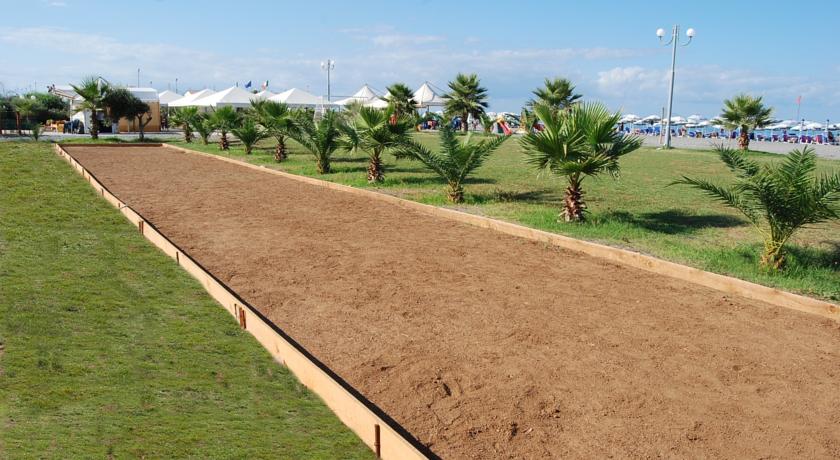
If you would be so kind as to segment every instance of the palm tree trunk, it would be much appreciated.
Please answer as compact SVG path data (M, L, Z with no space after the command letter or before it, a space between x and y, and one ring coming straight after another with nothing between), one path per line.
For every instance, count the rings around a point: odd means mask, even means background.
M245 145L245 151L246 155L250 155L252 152L252 146L250 145Z
M317 172L320 174L326 174L331 172L331 168L330 165L329 160L325 159L318 159L316 169L317 167Z
M384 181L384 173L381 160L381 152L376 149L370 157L368 168L368 173L367 178L369 183L380 183Z
M15 113L16 123L17 132L20 137L22 134L22 130L20 117L20 113L16 111Z
M97 111L93 110L91 116L91 124L89 129L91 136L92 139L98 139L99 130L99 126L98 119L96 116L96 112Z
M745 151L748 150L749 145L750 141L749 137L748 130L745 125L741 127L741 132L739 136L738 143L740 149Z
M462 131L466 133L468 129L467 123L468 113L464 113L462 117Z
M581 180L577 177L569 177L569 184L565 191L564 202L564 207L559 216L566 222L580 222L584 221L584 211L586 206L583 200L583 193L581 187Z
M463 202L464 196L464 190L461 184L456 182L450 182L449 184L448 197L449 201L453 203L459 203Z
M227 134L224 130L223 132L222 130L219 142L219 148L222 150L229 150L229 143L227 138Z
M777 271L783 267L785 262L785 257L783 249L783 243L775 242L771 239L765 240L764 251L761 258L760 266L771 271Z
M277 140L274 157L276 162L281 162L287 158L286 151L285 141L284 137L280 136Z
M191 143L192 141L193 136L192 135L192 131L188 124L184 124L186 125L183 125L184 133L184 138L186 143Z

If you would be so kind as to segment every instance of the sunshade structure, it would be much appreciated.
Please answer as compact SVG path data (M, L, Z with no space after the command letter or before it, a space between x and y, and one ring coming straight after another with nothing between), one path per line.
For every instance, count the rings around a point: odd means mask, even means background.
M380 98L377 98L363 105L367 106L365 107L370 107L382 109L386 108L389 106L389 102L385 100Z
M246 108L251 106L251 101L255 95L237 86L233 86L226 89L195 100L189 105L201 107L212 107L212 108L228 106L236 108Z
M200 91L194 92L189 92L183 97L169 103L169 107L185 107L193 105L193 101L205 97L214 93L211 89L205 89Z
M183 97L183 96L179 94L169 90L162 91L158 95L161 106L167 106L171 103Z
M639 121L640 117L634 114L625 114L619 121L619 123L635 123Z
M652 124L661 120L661 117L660 117L656 115L649 115L649 116L642 118L640 121L644 123Z
M422 108L426 108L434 106L445 106L445 99L436 93L429 82L425 82L413 93L413 98L417 104L417 107Z
M335 104L343 106L353 102L359 102L365 105L375 101L376 99L380 99L380 96L371 88L365 83L359 90L350 97L335 101Z
M281 102L293 107L316 107L322 105L334 105L323 100L323 97L319 97L298 88L291 88L268 99L274 101Z
M277 94L265 89L253 95L253 99L258 100L265 100L275 96Z

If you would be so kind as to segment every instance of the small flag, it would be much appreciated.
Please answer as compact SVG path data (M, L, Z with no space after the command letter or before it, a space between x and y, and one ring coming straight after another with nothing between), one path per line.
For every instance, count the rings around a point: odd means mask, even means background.
M253 82L249 81L245 84L244 88L245 87L246 89L251 87Z
M801 103L801 97L802 99L801 95L799 95L796 100L797 105L800 105Z
M269 81L267 80L263 82L262 86L262 90L267 90L269 83Z

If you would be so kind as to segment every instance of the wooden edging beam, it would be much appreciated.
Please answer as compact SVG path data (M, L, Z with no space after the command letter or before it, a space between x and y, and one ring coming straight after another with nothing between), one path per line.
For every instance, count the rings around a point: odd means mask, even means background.
M356 188L323 180L288 173L234 159L192 150L164 143L162 147L186 153L203 156L265 172L301 182L379 200L431 215L484 228L488 228L510 235L550 244L635 268L704 286L726 293L764 302L777 306L821 316L840 322L840 305L723 275L714 273L645 255L640 253L573 238L491 218L420 203L368 190Z
M139 229L143 236L167 255L175 260L178 265L199 281L208 293L233 316L241 328L247 331L280 363L286 366L299 381L319 396L344 424L352 430L379 458L405 460L437 458L434 454L416 440L402 427L312 355L293 339L249 304L159 231L154 225L115 196L59 144L55 144L55 151L64 159L107 201L119 210L129 222ZM127 144L78 144L82 148L103 146L120 147ZM139 144L130 146L160 146L153 144Z

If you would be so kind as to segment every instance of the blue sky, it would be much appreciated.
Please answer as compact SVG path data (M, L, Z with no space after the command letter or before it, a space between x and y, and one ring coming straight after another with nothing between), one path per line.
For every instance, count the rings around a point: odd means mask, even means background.
M674 113L686 116L692 114L717 115L723 99L741 91L764 96L779 118L795 118L797 96L802 95L802 118L840 121L840 52L837 48L840 11L833 1L810 1L801 8L771 6L764 2L708 1L665 8L654 2L508 2L400 1L241 1L172 1L122 2L83 0L31 0L23 7L20 1L0 0L0 92L71 82L96 73L113 82L136 85L136 70L141 69L141 84L173 89L177 76L180 90L213 87L220 90L237 82L269 80L272 91L296 86L318 94L326 94L326 76L318 64L326 58L336 59L332 95L349 95L365 82L380 90L397 80L415 87L427 79L442 88L458 72L477 72L489 90L491 109L517 111L546 76L565 76L572 79L586 99L603 101L612 108L643 115L660 112L667 100L667 75L670 64L670 49L659 46L654 30L678 24L698 30L693 44L678 51Z

